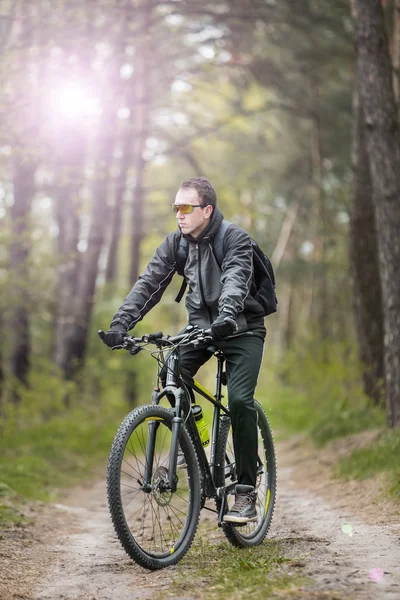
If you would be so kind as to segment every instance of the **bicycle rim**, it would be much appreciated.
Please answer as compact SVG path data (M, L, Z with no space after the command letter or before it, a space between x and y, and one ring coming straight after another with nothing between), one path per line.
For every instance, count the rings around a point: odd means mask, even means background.
M200 513L200 487L197 460L193 446L185 429L181 427L180 445L187 464L182 468L177 469L177 489L173 493L168 487L168 467L171 441L172 411L158 406L141 406L130 413L121 425L114 440L109 458L107 484L109 507L115 530L122 545L128 554L141 565L152 570L162 568L176 563L189 549L196 531ZM153 465L151 482L146 491L143 485L144 479L146 446L149 434L149 425L156 427Z
M250 522L243 526L234 526L226 523L222 523L222 528L227 538L234 546L241 547L256 545L262 543L268 531L272 519L276 493L276 463L273 437L267 416L259 403L255 401L258 418L257 428L258 432L258 451L259 463L256 484L257 498L256 505L258 516L257 520ZM219 448L217 450L217 461L220 465L216 473L217 486L224 486L236 479L235 461L230 423L222 418L221 423ZM230 494L228 498L227 512L234 504L234 495ZM217 507L219 511L221 501L217 499Z

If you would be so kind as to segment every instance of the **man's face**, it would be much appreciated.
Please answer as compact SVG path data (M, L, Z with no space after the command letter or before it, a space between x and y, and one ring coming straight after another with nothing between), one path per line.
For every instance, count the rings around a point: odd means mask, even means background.
M195 207L191 213L185 214L178 210L177 215L178 224L183 234L191 234L194 238L198 237L208 224L213 209L211 205L203 206L203 203L198 194L197 190L195 188L179 189L175 199L175 205L190 205Z

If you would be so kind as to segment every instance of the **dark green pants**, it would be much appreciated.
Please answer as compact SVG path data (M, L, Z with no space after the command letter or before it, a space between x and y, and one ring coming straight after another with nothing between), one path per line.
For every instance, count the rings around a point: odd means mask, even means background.
M255 486L257 466L257 415L254 405L254 394L262 359L265 334L265 327L258 329L216 344L224 353L226 360L228 399L231 416L234 449L239 483ZM192 377L197 371L211 356L205 347L182 346L180 350L180 363L181 369L185 369Z

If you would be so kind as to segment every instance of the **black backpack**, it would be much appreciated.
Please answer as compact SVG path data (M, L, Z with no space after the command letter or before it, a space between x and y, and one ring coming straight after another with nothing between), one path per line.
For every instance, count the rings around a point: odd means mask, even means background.
M277 306L278 302L275 290L275 277L273 268L269 259L263 252L255 241L251 239L253 254L253 264L255 291L254 297L264 310L264 317L277 311ZM213 239L213 249L217 262L221 267L225 252L223 246L224 238L226 231L233 224L224 219ZM182 235L176 257L176 270L179 275L184 276L184 269L188 253L188 242ZM187 284L184 279L175 301L179 303L184 295Z

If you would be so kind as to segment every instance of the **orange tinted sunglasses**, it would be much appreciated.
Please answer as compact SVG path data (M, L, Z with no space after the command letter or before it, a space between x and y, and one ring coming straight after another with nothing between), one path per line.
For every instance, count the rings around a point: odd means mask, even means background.
M176 213L178 213L178 211L182 214L189 214L193 213L194 209L198 207L204 208L207 205L200 205L180 204L171 204L172 210Z

